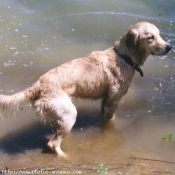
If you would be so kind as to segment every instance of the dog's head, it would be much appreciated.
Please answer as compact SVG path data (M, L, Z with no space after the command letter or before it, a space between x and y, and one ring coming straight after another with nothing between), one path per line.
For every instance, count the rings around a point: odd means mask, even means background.
M161 38L160 33L157 27L154 25L150 23L146 22L139 22L130 28L130 29L125 36L125 43L129 52L134 55L134 54L139 56L142 57L148 57L150 54L155 55L164 55L168 53L171 49L172 48L170 44L166 42Z

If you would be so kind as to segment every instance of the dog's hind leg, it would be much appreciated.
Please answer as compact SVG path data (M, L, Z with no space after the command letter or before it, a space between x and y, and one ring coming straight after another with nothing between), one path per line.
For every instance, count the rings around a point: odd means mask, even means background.
M44 121L49 124L55 127L56 128L56 132L54 136L48 143L48 147L57 153L57 155L62 157L66 157L66 155L61 149L61 143L63 139L70 131L75 123L77 114L77 111L70 98L65 94L61 94L60 96L55 98L51 98L47 99L48 98L39 99L35 104L36 109L40 115L43 114L44 116Z
M71 114L68 115L66 115L61 118L62 119L57 120L56 131L56 132L53 138L49 141L47 145L49 145L47 146L58 154L56 155L66 158L67 156L61 149L61 143L64 137L69 133L73 126L75 122L76 118L77 117Z

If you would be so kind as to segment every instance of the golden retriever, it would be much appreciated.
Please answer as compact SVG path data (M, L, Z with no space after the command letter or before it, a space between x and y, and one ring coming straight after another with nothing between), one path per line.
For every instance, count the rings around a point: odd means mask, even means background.
M76 97L88 99L101 99L101 114L104 120L109 120L114 119L116 110L120 100L127 92L136 69L143 77L143 73L140 66L142 66L150 54L155 55L165 55L172 49L171 45L164 41L161 37L158 29L153 24L146 22L139 22L132 26L126 34L109 49L102 51L95 51L84 57L72 60L51 70L40 77L38 81L30 87L22 91L10 96L0 95L0 107L3 115L8 114L8 111L13 111L18 110L20 104L24 102L31 102L38 115L41 116L44 122L49 124L56 128L56 132L53 138L48 143L49 148L56 152L59 156L66 157L66 154L62 151L60 147L63 137L70 132L76 120L77 112L76 108L72 102L71 98Z

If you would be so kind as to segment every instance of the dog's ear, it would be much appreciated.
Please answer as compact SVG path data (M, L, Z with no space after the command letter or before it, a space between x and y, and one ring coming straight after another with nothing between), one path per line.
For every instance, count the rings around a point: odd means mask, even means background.
M135 29L130 29L126 35L125 38L125 43L129 51L135 54L138 50L139 44L139 31Z

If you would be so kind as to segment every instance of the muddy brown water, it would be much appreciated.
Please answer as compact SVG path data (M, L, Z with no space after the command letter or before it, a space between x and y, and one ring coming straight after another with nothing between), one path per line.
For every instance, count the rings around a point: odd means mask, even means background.
M169 42L173 47L172 51L168 55L161 57L151 56L143 68L145 77L141 78L137 73L127 94L122 100L116 114L117 116L113 124L105 126L101 125L99 113L99 102L95 102L83 101L79 99L75 101L78 111L77 121L71 132L65 139L62 145L64 151L70 155L70 159L66 160L60 159L46 148L46 143L53 133L52 129L43 127L28 103L25 105L23 110L19 111L15 118L2 118L0 122L0 170L8 169L15 170L24 168L35 169L39 167L46 168L54 168L60 171L56 174L63 173L61 170L67 171L67 174L75 173L83 174L87 172L89 174L99 174L97 173L99 163L103 163L108 169L108 174L147 174L165 174L175 171L175 143L174 138L169 142L165 143L162 139L165 135L172 134L175 136L174 124L175 126L175 51L174 47L175 41L175 13L174 8L175 4L174 0L164 0L160 1L152 0L135 0L131 1L123 0L94 1L90 0L59 0L55 1L41 0L36 1L34 0L27 1L23 0L1 0L0 5L0 46L1 50L0 55L0 93L7 94L12 94L32 85L41 75L52 68L72 59L83 56L94 50L103 50L112 46L115 40L118 40L127 30L131 25L139 21L147 21L155 24L160 30L163 38ZM153 159L149 160L132 159L134 158ZM172 163L153 161L153 160L167 161Z

